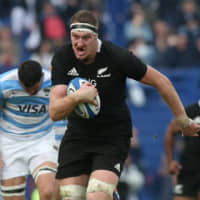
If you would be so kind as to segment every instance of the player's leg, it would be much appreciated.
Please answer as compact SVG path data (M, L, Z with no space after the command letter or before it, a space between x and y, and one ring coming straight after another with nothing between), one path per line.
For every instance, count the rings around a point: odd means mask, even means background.
M3 196L4 200L22 200L26 197L24 197L26 184L26 177L28 174L28 168L26 164L26 157L24 152L26 152L26 147L24 141L17 140L17 142L15 138L10 138L2 134L0 134L0 143L1 141L0 147L1 157L4 164L4 167L0 169L1 191L1 195Z
M194 171L189 171L181 170L179 175L177 177L177 183L174 188L174 200L197 200L197 195L198 187L197 189L199 182L198 177L198 173Z
M87 193L86 198L87 196L87 200L112 200L114 191L118 182L119 177L113 172L112 171L104 170L96 170L91 174L90 179L88 184Z
M82 175L78 176L69 178L59 179L60 191L61 197L62 195L63 200L85 200L86 196L86 189L88 181L88 175Z
M92 172L90 176L90 178L87 189L87 200L112 200L113 198L113 193L116 187L123 168L123 165L128 155L129 146L130 142L129 138L128 138L124 140L115 139L115 141L107 141L106 143L100 140L101 141L95 141L93 145L96 145L94 146L95 152L93 158ZM100 148L95 148L98 146Z
M1 194L4 200L24 200L25 198L25 194L26 178L26 177L21 176L23 177L19 177L7 179L1 181Z
M32 175L33 177L39 192L40 198L40 200L55 200L58 193L58 188L57 183L55 177L56 170L57 168L57 164L53 162L49 161L45 161L34 169L32 173Z

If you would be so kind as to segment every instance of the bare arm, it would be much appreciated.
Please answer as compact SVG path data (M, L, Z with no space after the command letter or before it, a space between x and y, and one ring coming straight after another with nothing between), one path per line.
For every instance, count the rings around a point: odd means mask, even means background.
M67 86L65 85L57 85L51 89L50 98L49 112L51 117L53 121L55 121L63 119L70 114L77 105L78 103L78 101L75 94L69 95L68 97L66 92L67 90Z
M170 80L164 75L155 69L149 66L148 65L146 75L141 80L142 83L150 85L156 88L162 97L169 106L176 119L180 121L179 119L181 118L181 123L177 124L182 128L182 131L183 135L194 136L192 135L197 135L196 133L200 130L200 126L193 122L190 123L190 121L186 114L182 103L177 93ZM182 126L184 125L184 122L186 126ZM184 119L182 119L183 115Z
M177 124L176 124L175 120L172 120L168 127L166 132L165 135L164 145L165 149L167 163L168 167L168 171L172 174L176 174L177 175L182 167L173 157L174 153L174 149L175 139L176 135L181 131Z
M171 109L174 115L177 116L183 113L185 113L184 107L183 106L176 91L168 78L155 69L149 66L148 67L147 71L141 82L152 86L156 88L162 97L164 99Z
M89 83L86 83L82 85L79 90L76 91L70 95L67 95L67 86L65 85L58 85L52 88L50 95L50 101L49 110L50 116L54 122L55 121L61 120L69 116L69 115L79 103L86 103L84 102L92 103L96 105L96 103L94 99L97 94L98 94L96 89L93 85Z

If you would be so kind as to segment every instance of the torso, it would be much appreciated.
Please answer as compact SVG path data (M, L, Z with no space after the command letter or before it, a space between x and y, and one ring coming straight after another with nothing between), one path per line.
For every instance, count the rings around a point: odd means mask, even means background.
M0 80L0 104L2 108L2 114L0 122L0 127L1 133L10 137L14 137L17 139L24 140L36 138L43 136L49 133L52 127L52 122L49 116L48 110L49 104L49 94L51 85L50 74L46 69L44 72L44 76L42 86L40 90L35 95L31 96L27 93L23 89L19 82L17 73L17 69L2 74Z
M146 66L135 57L127 51L109 42L102 42L101 51L97 53L95 60L93 63L86 65L77 60L74 55L72 50L71 45L66 46L59 52L55 55L53 60L52 83L53 85L60 84L68 84L70 80L76 77L80 77L85 78L91 82L98 90L101 100L101 110L99 115L94 119L90 120L82 119L74 114L70 114L69 119L68 131L71 135L78 136L82 135L86 136L95 135L96 137L107 136L114 136L131 137L131 127L132 125L130 115L125 101L126 95L126 78L129 77L139 80L143 77L146 71Z

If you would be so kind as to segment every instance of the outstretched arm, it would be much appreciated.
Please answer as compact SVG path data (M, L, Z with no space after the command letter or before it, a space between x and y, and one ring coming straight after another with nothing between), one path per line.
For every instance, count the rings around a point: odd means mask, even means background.
M175 119L179 127L181 128L183 135L188 136L197 136L197 132L200 130L200 126L195 123L187 117L184 107L177 93L170 80L164 75L155 69L149 66L147 66L147 71L145 75L141 80L142 83L150 85L156 88L162 97L169 106L171 110L175 117Z

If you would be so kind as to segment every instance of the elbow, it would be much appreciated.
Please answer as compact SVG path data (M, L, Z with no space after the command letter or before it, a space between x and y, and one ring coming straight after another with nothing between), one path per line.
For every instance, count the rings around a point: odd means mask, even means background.
M52 121L58 121L58 120L54 114L50 112L49 113L50 117Z
M158 88L168 88L172 86L172 84L170 80L165 76L161 76L158 80L156 86Z
M59 120L55 111L55 110L50 108L49 111L49 115L52 121L58 121Z

